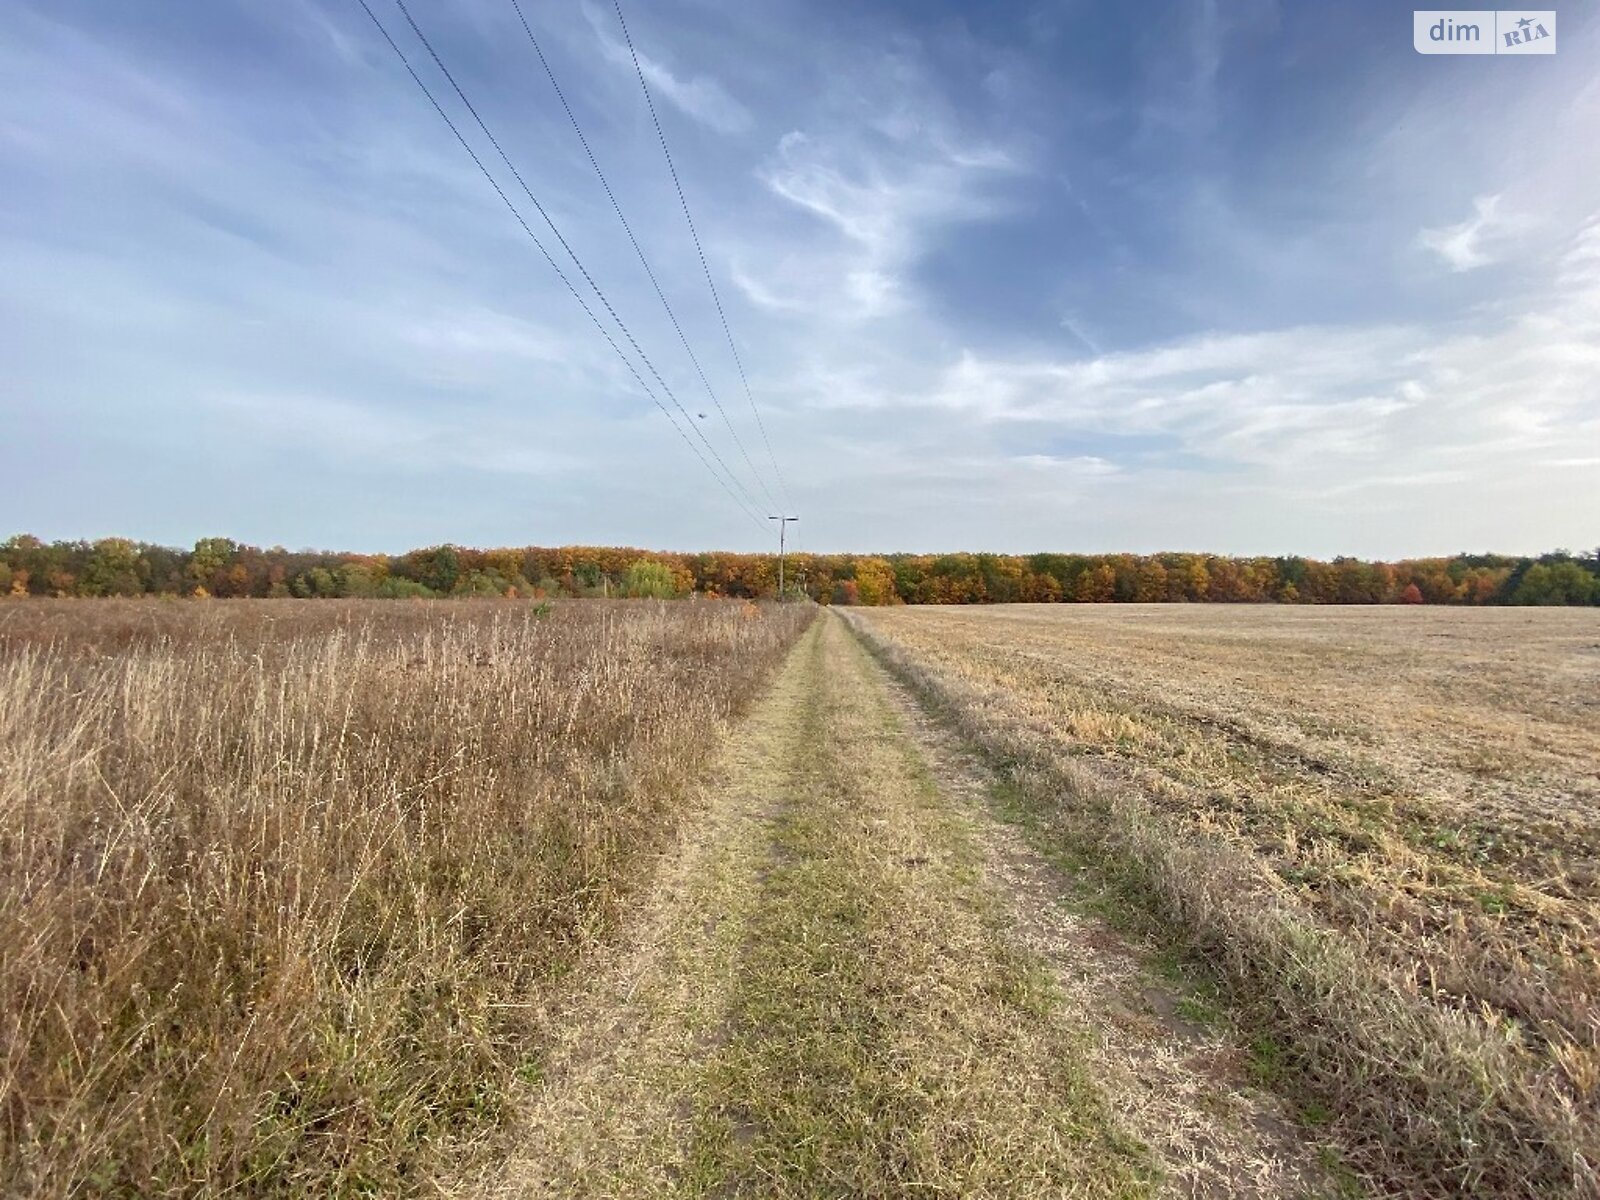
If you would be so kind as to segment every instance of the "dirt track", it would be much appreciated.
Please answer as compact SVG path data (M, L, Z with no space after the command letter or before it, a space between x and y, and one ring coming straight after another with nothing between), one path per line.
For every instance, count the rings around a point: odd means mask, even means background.
M1267 1098L1243 1084L1240 1055L1218 1013L1155 968L1141 949L1069 902L1075 882L995 816L993 783L868 655L839 616L824 612L732 740L699 817L665 859L634 922L550 1016L556 1048L526 1095L525 1115L489 1168L451 1191L476 1196L834 1195L936 1194L970 1196L1307 1195L1326 1189L1308 1148Z

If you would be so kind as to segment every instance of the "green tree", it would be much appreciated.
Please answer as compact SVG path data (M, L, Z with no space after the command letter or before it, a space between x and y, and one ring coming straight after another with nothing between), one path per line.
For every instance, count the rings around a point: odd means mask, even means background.
M1529 567L1510 598L1510 603L1516 605L1587 605L1595 603L1600 592L1600 582L1572 560L1547 564L1540 563Z
M452 594L459 596L498 597L505 595L509 584L498 572L473 570L463 575L456 581Z
M355 562L347 562L340 566L335 573L337 578L339 595L346 597L370 597L376 595L380 581L372 567L365 563Z
M395 577L389 577L378 584L372 593L375 597L390 599L413 598L427 598L435 595L429 588L412 580Z
M121 538L108 538L95 542L79 581L79 593L88 596L132 596L142 594L145 589L139 547L131 541Z
M201 538L195 544L190 557L187 571L188 581L191 585L204 588L211 592L218 591L219 578L223 575L238 550L236 543L226 537Z
M444 545L407 557L414 558L415 579L439 594L447 594L454 590L462 573L460 554L454 546Z
M666 599L676 597L678 593L670 568L664 564L643 559L639 559L630 564L624 577L622 588L623 594L629 597Z

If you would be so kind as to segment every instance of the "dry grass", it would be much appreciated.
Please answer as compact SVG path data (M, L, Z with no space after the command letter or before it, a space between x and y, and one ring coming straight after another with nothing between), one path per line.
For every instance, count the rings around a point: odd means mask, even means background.
M1262 1200L1276 1196L1308 1200L1359 1195L1338 1165L1338 1148L1290 1117L1290 1109L1254 1077L1247 1038L1218 1002L1217 989L1158 939L1142 935L1126 921L1108 919L1094 873L1084 871L1018 790L975 756L903 683L888 681L895 707L983 857L983 873L1005 899L1010 939L1038 956L1054 979L1062 1007L1083 1029L1084 1069L1106 1095L1106 1108L1130 1135L1149 1146L1161 1177L1155 1195L1190 1200Z
M477 1195L542 1197L865 1197L927 1195L977 1197L1133 1197L1149 1193L1149 1158L1121 1133L1084 1059L1085 1033L1059 998L1043 964L1011 943L1001 897L983 880L981 851L900 724L879 672L835 617L824 617L809 631L768 694L732 739L706 815L691 826L627 952L595 980L586 979L548 1082L531 1097L529 1122L505 1166Z
M713 603L562 604L543 616L525 603L17 602L0 606L0 1192L14 1195L385 1194L421 1188L440 1140L498 1116L517 1073L532 1063L530 1006L609 924L641 852L662 840L729 718L797 635L809 611Z
M1015 607L977 610L913 609L873 612L866 623L901 667L947 704L971 735L1010 764L1019 781L1052 810L1057 830L1217 966L1269 1036L1262 1059L1306 1099L1332 1108L1365 1169L1400 1190L1513 1196L1598 1195L1592 1169L1600 1155L1600 808L1595 766L1600 762L1600 621L1593 611Z
M1010 941L1001 900L981 876L981 852L904 731L864 652L832 616L812 635L809 696L796 724L790 776L773 823L774 855L746 932L744 961L730 1005L728 1036L713 1056L696 1109L691 1168L710 1194L776 1197L935 1195L974 1197L1132 1197L1150 1194L1150 1169L1144 1151L1119 1131L1087 1066L1080 1036L1042 964Z

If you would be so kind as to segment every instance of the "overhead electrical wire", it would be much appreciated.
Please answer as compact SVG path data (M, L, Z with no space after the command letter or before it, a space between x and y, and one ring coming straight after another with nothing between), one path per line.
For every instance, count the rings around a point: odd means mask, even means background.
M412 15L404 0L395 0L396 5L415 34L536 210L658 385L692 428L706 449L754 509L760 507L684 407L605 294L518 170Z
M598 162L589 142L524 13L520 0L510 0L528 39L620 223L700 380L733 439L753 477L772 506L779 505L762 474L756 466L706 374L685 333L680 322L618 201L609 180Z
M745 516L764 530L765 524L746 499L741 497L717 471L643 378L636 367L567 276L486 166L374 12L366 0L355 0L396 55L413 81L508 209L513 217L628 371L638 385Z
M789 511L793 511L792 497L768 438L763 419L750 387L747 375L718 292L673 159L649 88L619 0L612 1L653 123L711 294L744 390L755 418L780 488L789 504Z

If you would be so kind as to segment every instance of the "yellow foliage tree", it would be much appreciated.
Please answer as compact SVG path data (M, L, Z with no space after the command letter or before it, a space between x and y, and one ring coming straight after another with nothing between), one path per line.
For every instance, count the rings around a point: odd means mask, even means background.
M892 604L897 601L893 568L885 559L874 557L858 559L855 564L855 582L857 586L857 602L862 605L878 606Z

